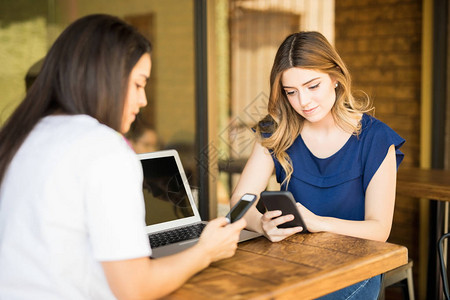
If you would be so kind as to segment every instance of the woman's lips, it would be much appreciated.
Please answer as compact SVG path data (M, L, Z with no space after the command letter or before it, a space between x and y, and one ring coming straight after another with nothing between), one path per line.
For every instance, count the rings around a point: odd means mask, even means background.
M310 114L314 113L317 108L317 106L311 109L305 110L302 111L306 114Z

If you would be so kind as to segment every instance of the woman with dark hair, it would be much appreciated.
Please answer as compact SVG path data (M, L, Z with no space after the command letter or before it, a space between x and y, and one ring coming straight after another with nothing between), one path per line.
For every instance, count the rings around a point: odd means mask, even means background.
M325 231L385 242L390 234L394 209L396 181L396 170L404 157L399 149L405 141L385 124L368 114L372 109L369 97L357 98L352 94L350 73L339 55L322 34L315 32L298 32L287 37L277 51L270 77L270 94L268 106L268 114L255 128L257 140L230 202L234 205L243 193L259 194L265 189L274 170L281 189L290 191L296 200L298 209L304 220L307 228L311 233ZM278 228L277 226L293 219L292 215L281 216L281 211L269 211L262 214L255 208L246 214L249 229L262 233L271 241L276 242L301 231L302 227ZM327 296L331 299L376 299L380 285L379 276Z
M82 18L70 25L57 39L47 55L40 72L24 99L0 131L0 299L136 299L161 297L176 289L191 276L214 261L232 256L235 251L240 231L246 224L244 220L229 225L224 217L211 221L195 246L179 254L159 259L149 259L151 250L145 228L142 188L143 176L140 162L121 134L128 131L140 108L147 104L144 88L150 75L150 43L132 27L115 17L104 15L91 15Z

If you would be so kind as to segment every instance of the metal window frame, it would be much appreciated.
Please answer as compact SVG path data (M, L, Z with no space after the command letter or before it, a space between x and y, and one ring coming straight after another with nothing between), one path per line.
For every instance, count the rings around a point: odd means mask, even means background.
M198 186L199 206L199 212L203 220L209 220L209 157L208 146L209 142L208 137L208 78L207 74L208 70L207 59L207 0L194 0L194 13L195 47L195 97L196 119L196 142L195 146L197 157Z

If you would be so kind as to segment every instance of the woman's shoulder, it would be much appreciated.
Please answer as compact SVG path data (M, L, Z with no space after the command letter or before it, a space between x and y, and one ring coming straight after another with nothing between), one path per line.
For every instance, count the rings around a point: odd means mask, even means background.
M96 119L88 115L82 114L70 115L64 114L59 115L51 115L44 118L40 123L43 126L52 127L56 130L65 131L69 131L75 134L85 133L89 132L94 133L101 131L106 132L114 130L107 126L102 124Z
M373 116L365 113L366 114L363 114L360 121L361 123L361 129L363 130L371 127L372 126L378 126L381 124L385 124Z
M405 139L403 138L395 131L385 123L378 119L372 116L364 114L361 123L361 132L357 139L357 143L366 151L371 151L371 149L379 149L384 153L390 145L395 145L396 149L398 149L405 143Z
M371 136L380 134L392 136L398 136L398 134L388 125L382 121L371 115L365 114L364 113L361 119L361 135L364 136Z
M52 134L59 137L60 144L66 144L68 148L77 149L76 152L80 154L85 153L89 153L92 155L96 153L102 154L111 153L123 149L126 144L124 137L119 133L111 128L101 123L96 119L87 115L58 115L54 116L50 116L45 118L41 124L45 128L51 128Z

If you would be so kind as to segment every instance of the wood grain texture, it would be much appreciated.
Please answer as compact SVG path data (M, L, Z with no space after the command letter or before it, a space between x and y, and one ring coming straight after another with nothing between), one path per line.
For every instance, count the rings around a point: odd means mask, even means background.
M408 259L408 253L405 247L388 243L377 242L329 233L317 233L313 234L297 234L279 243L272 243L263 237L240 244L234 257L215 263L189 280L186 284L164 299L312 299L385 272L407 263Z
M444 201L450 201L450 171L444 170L428 169L412 168L406 169L399 169L397 181L397 194L418 198L425 198Z

